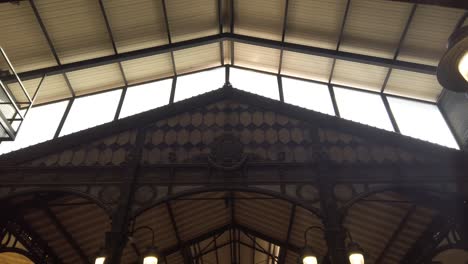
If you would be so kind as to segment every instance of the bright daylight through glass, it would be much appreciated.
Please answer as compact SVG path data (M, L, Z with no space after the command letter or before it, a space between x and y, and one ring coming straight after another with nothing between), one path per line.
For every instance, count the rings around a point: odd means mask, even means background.
M458 149L458 145L436 105L429 103L424 103L408 99L403 99L387 96L390 103L390 109L402 134L436 143L452 148ZM341 117L350 120L390 131L394 130L387 111L384 105L380 94L338 87L333 87L338 109ZM122 89L76 98L60 132L62 136L114 120L122 90ZM68 102L68 101L33 107L22 127L17 138L14 142L4 142L0 144L0 153L5 153L52 139L57 129ZM309 81L282 77L282 84L285 103L287 103L330 115L335 115L332 99L328 86ZM123 118L169 104L173 78L160 81L150 82L140 85L131 86L127 89L118 119ZM181 76L177 78L174 101L179 101L220 88L224 85L226 70L222 67L215 69ZM230 80L234 88L243 90L273 99L279 100L279 90L277 79L274 75L230 67ZM47 119L47 125L40 123Z

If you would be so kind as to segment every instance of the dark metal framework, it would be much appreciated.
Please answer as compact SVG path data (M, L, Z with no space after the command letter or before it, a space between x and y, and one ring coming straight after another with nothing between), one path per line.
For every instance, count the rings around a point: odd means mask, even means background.
M383 103L395 132L401 133L386 96L398 96L385 94L385 88L393 68L430 74L435 74L437 67L413 63L405 62L397 60L400 49L408 31L418 4L414 4L392 59L387 59L339 51L343 36L347 18L352 0L348 0L344 12L335 50L330 50L285 42L285 36L287 32L287 21L289 0L285 0L285 6L281 41L276 41L248 36L239 35L234 32L235 23L234 18L235 13L233 0L230 0L227 9L230 13L229 33L223 32L223 9L221 0L217 0L217 7L219 34L175 43L172 41L165 0L161 0L162 4L167 35L169 44L145 49L122 53L118 52L117 48L103 2L99 0L100 8L114 52L114 55L67 64L62 64L33 0L29 0L39 25L47 41L58 66L21 73L20 77L25 80L32 78L42 77L57 74L63 75L72 96L54 137L58 137L74 101L77 98L69 81L66 72L103 65L113 63L118 63L125 85L114 89L122 89L121 95L115 115L114 120L118 119L125 98L126 92L129 86L121 62L162 53L170 53L173 70L172 85L169 103L173 103L177 84L177 77L183 74L177 74L174 56L174 51L218 42L220 44L221 66L243 68L234 65L234 43L238 42L272 48L280 50L280 60L277 76L278 89L280 101L284 101L282 77L298 79L327 85L336 116L341 117L334 93L333 87L343 87L377 94L379 93L333 84L332 81L335 64L337 59L388 67L389 69L380 93ZM283 52L284 50L333 58L333 62L328 83L307 80L281 74ZM229 41L231 45L231 65L224 65L224 41ZM462 142L456 135L452 133L460 147ZM5 82L13 81L13 77L6 77ZM453 129L448 121L447 123L453 133ZM229 81L229 75L227 75L227 84ZM402 97L410 100L414 99Z
M229 76L230 68L234 68L238 69L251 71L272 76L277 78L280 99L283 94L282 78L288 78L327 86L329 91L331 100L337 117L340 117L339 107L334 96L334 88L337 87L373 94L381 96L384 105L388 116L394 128L394 132L400 133L398 125L389 105L388 98L399 98L411 101L430 104L433 105L438 105L438 104L431 102L418 99L404 97L391 94L387 94L375 91L365 90L360 89L348 86L340 85L313 80L306 79L282 74L277 74L234 65L226 65L222 66L216 66L211 68L180 74L177 76L179 77L220 68L225 68L225 82L230 84ZM68 101L68 103L58 127L53 138L59 137L64 124L73 104L74 100L85 97L107 92L114 90L118 90L122 89L122 93L120 98L119 103L115 116L117 117L125 99L125 90L131 87L158 81L165 80L171 78L172 82L170 98L170 102L174 102L175 91L177 84L176 78L170 77L166 77L140 83L124 86L126 87L119 87L114 89L83 95L73 97L70 99L65 99L52 102L46 104L56 103L62 101ZM451 127L449 122L447 123L460 148L461 142L453 132L453 128ZM439 108L443 116L444 115L443 111ZM45 104L35 105L40 106Z

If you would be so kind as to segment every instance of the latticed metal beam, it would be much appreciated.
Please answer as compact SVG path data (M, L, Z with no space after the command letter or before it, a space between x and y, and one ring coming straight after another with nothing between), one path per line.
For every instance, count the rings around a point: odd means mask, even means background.
M93 67L131 60L154 55L215 43L226 40L236 42L266 47L276 49L282 49L289 51L306 54L362 63L403 70L423 73L435 75L437 67L433 66L396 60L346 52L333 50L297 44L278 41L230 33L223 33L195 39L143 49L122 53L81 61L39 69L21 73L19 75L22 80L25 80L42 77L45 73L48 76ZM10 82L14 80L14 76L8 76L4 78L4 82Z

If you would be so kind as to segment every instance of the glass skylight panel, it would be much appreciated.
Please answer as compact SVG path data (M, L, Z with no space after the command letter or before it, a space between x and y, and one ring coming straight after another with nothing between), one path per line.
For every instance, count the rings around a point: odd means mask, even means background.
M121 89L117 90L93 95L91 95L75 99L60 134L62 136L112 121L115 115L118 104L122 91Z
M320 112L331 115L335 115L334 110L329 91L327 86L311 82L303 81L290 78L282 78L282 82L284 98L285 102L291 104L295 105L312 110Z
M391 131L394 131L391 122L380 95L367 92L362 92L344 88L334 87L335 96L336 98L338 107L341 117L347 119L379 128Z
M122 107L119 118L122 118L133 115L155 108L168 104L170 96L171 91L172 79L166 79L168 80L159 81L136 86L130 87L127 90Z
M391 109L400 130L402 134L435 143L452 148L458 149L459 148L442 115L437 106L432 104L397 98L391 97L389 96L388 98Z
M191 74L178 77L177 80L174 101L178 101L182 100L220 88L224 85L225 79L225 68L218 68L216 69L210 70Z
M42 106L34 107L30 110L23 122L16 138L15 141L5 141L0 144L0 154L8 153L12 151L52 139L57 129L64 112L69 101L61 101L63 102L54 103Z
M277 100L279 100L279 92L277 80L277 77L274 75L265 74L252 71L245 70L234 68L230 68L230 81L234 88L240 89L248 92L257 94L266 97Z

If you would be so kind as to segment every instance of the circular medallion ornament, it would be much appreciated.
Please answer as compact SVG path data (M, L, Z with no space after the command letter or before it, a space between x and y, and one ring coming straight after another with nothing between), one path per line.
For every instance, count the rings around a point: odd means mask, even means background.
M120 195L120 189L116 186L106 186L100 191L99 196L101 200L105 203L110 204L118 202Z
M135 200L137 203L144 204L150 202L156 195L156 190L151 186L149 185L139 186L135 193Z
M350 200L353 197L354 191L352 186L347 184L339 184L334 187L334 194L337 200L342 202Z
M244 153L243 145L239 139L232 134L226 133L215 139L211 147L211 151L208 157L210 164L215 167L222 169L236 169L240 167L245 161L247 157Z
M317 201L319 197L319 192L317 188L313 185L307 184L306 185L302 185L298 186L297 191L297 196L302 199L308 201Z

